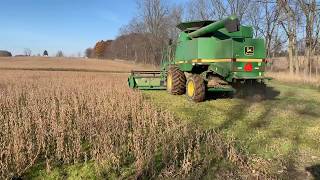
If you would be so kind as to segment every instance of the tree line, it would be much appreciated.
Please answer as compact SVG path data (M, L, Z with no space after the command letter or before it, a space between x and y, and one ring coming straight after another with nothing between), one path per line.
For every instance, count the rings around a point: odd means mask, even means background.
M186 3L174 4L164 0L141 0L136 2L139 13L126 25L121 28L119 35L115 40L101 41L96 44L94 48L90 48L86 50L86 57L113 58L119 58L143 63L160 64L163 50L166 48L170 39L175 40L179 32L176 25L183 21L204 20L218 20L231 15L237 15L243 25L253 25L254 33L254 37L261 37L265 39L267 54L268 59L278 56L286 56L288 59L288 69L290 73L302 73L311 75L316 69L313 67L320 65L317 56L319 51L320 9L320 2L315 0L190 0Z

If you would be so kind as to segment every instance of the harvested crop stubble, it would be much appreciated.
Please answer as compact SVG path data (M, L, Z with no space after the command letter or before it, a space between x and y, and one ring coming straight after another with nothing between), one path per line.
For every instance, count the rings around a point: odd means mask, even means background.
M212 169L214 163L223 160L216 156L214 152L225 151L218 148L215 133L183 125L176 121L170 113L156 109L144 100L141 93L127 88L125 76L97 73L47 72L3 71L0 81L0 179L29 175L28 171L36 164L43 164L48 172L58 166L94 161L96 165L96 173L98 177L108 178L110 174L119 178L162 177L200 178L206 175L212 175L224 177L238 176L235 169L222 170L218 167Z

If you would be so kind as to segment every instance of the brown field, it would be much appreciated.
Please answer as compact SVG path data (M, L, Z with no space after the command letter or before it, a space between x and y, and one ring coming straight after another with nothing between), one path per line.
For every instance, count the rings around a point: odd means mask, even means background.
M154 67L149 65L137 65L132 63L132 62L120 60L109 60L89 59L91 60L80 58L62 58L40 57L7 57L9 58L0 57L0 69L16 69L35 70L39 70L72 71L103 71L128 72L133 69L135 70L154 69Z

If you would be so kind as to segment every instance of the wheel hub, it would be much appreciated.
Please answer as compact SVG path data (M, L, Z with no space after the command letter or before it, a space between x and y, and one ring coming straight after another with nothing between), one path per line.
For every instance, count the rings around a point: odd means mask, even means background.
M187 89L187 93L189 97L193 97L195 89L195 86L193 81L188 81Z
M172 89L172 75L170 74L168 74L167 79L167 89L170 90Z

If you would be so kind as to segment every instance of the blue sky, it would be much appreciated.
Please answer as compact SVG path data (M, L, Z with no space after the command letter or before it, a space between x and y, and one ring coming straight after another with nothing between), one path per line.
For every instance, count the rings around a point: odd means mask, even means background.
M133 16L137 15L135 0L0 0L0 49L9 50L15 55L22 54L25 48L30 48L33 54L41 54L46 49L50 55L55 55L58 50L62 50L66 55L75 55L79 52L83 53L86 48L94 45L95 42L102 39L113 39L117 36L119 28L129 22Z

